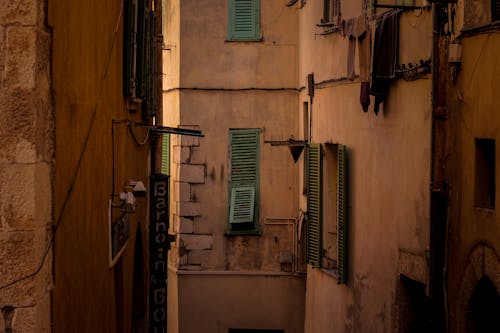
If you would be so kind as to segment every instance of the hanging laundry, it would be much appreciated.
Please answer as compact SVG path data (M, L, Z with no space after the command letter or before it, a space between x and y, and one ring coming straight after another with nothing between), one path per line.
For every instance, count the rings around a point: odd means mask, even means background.
M372 62L372 81L370 90L370 94L375 96L374 113L378 114L380 104L385 101L388 94L391 81L395 78L395 73L397 61L399 31L398 22L400 10L392 10L382 14L377 18L374 38L374 42Z
M365 23L367 18L365 14L358 16L356 23L356 30L358 49L359 75L361 83L360 88L360 103L362 106L364 112L367 112L370 104L370 78L371 56L371 31L370 26Z

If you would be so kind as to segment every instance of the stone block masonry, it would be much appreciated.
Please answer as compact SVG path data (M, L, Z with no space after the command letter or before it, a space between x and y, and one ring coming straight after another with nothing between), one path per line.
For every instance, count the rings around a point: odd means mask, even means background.
M53 107L51 103L51 60L50 51L51 39L50 30L46 25L46 0L0 0L0 141L2 145L0 152L0 332L51 332L50 293L52 282L51 252L40 268L48 243L50 227L52 223L54 142ZM31 276L35 271L39 271L36 275Z
M200 139L197 137L181 136L174 146L173 149L173 163L175 164L174 195L176 214L174 217L174 229L178 235L179 259L178 261L179 269L188 270L198 270L203 269L203 263L210 254L213 242L213 236L209 234L196 233L196 225L201 214L202 210L202 203L193 195L192 186L204 186L207 174L206 167L206 163L192 163L193 150L200 148ZM199 129L199 126L180 126L184 128Z

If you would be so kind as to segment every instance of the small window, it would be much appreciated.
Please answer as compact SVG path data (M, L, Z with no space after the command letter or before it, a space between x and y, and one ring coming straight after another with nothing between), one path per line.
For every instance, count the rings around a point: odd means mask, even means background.
M347 170L346 155L346 146L338 144L326 144L322 145L310 143L308 147L308 179L307 208L307 262L314 267L319 267L334 271L338 277L338 283L345 283L347 279L347 221L346 202L347 198L346 189Z
M331 23L336 25L339 21L341 13L341 0L324 0L323 15L323 19L322 17L321 23L326 24Z
M475 139L475 182L474 203L476 207L493 209L495 206L495 139Z
M491 12L492 22L499 21L500 21L500 0L491 0Z
M260 41L260 0L229 0L228 5L229 12L228 15L228 41Z

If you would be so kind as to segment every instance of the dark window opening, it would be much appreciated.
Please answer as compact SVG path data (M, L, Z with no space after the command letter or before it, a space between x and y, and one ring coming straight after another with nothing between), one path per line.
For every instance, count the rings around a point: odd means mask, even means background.
M432 327L431 302L425 293L425 285L421 283L401 275L400 280L398 301L399 315L399 332L411 333L426 332L432 332Z
M495 206L495 139L475 139L475 146L476 150L475 155L475 181L474 204L477 207L488 208L493 209Z
M500 297L494 285L488 277L483 276L476 286L469 301L467 311L467 332L476 333L487 333L500 332Z
M500 21L500 0L492 0L491 3L491 17L492 22L499 21Z

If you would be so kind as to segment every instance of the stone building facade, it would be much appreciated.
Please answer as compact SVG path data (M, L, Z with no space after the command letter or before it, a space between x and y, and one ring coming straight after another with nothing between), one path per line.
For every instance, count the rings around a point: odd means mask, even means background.
M51 94L51 35L47 23L47 0L6 0L0 2L0 140L3 144L0 153L0 332L51 332L51 310L50 295L53 284L52 273L51 226L53 222L54 150L54 112Z

